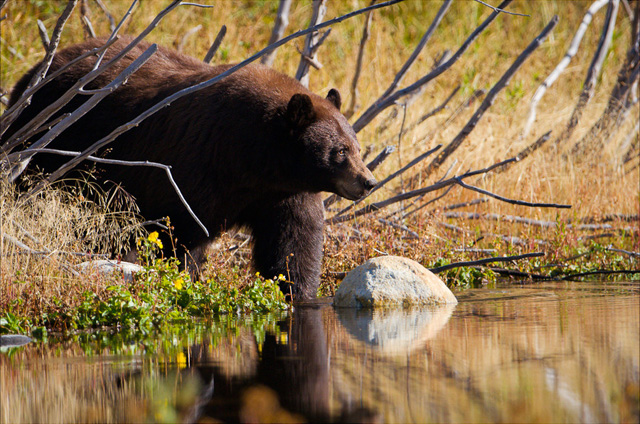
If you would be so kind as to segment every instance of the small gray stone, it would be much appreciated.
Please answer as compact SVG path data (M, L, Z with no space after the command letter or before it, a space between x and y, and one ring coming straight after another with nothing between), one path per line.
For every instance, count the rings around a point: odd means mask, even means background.
M32 341L30 337L22 335L2 335L0 338L0 347L6 348L13 347L21 346L26 344Z
M366 308L448 304L457 304L457 300L449 288L438 277L418 263L407 258L392 256L384 256L371 259L353 270L345 277L335 294L333 304L337 307L362 307Z
M77 267L83 272L87 272L96 271L105 275L109 275L115 272L119 272L123 274L125 281L132 281L134 274L143 270L143 267L134 263L111 260L95 260L93 261L88 261L80 263Z

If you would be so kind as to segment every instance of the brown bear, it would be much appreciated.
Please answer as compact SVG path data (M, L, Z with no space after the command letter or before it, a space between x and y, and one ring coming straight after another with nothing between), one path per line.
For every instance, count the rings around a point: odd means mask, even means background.
M323 246L324 209L319 192L328 191L353 200L362 197L377 183L361 159L359 145L353 130L339 110L341 102L339 93L333 88L325 99L311 92L294 79L261 65L253 64L241 69L212 86L181 98L145 120L136 128L122 134L98 155L124 160L146 160L170 165L173 176L188 203L210 232L209 238L189 214L169 183L164 171L156 168L102 165L104 178L118 183L135 198L143 216L149 220L169 216L179 243L199 260L204 247L224 230L240 226L250 229L254 240L253 257L255 268L267 278L282 274L294 284L280 286L297 300L314 299L319 284ZM122 86L54 140L48 147L79 152L174 92L212 78L228 69L231 65L212 66L169 49L159 48L155 55ZM92 56L73 65L37 92L29 106L3 136L4 141L91 70L97 58ZM86 89L97 89L107 84L150 45L141 42L119 62L88 85ZM57 52L49 74L89 50L104 44L105 39L94 39ZM32 164L49 173L69 158L43 153L33 157ZM11 105L18 100L38 66L34 66L16 85L11 95ZM123 37L107 51L103 64L130 42L131 38ZM75 110L88 96L77 95L59 114Z

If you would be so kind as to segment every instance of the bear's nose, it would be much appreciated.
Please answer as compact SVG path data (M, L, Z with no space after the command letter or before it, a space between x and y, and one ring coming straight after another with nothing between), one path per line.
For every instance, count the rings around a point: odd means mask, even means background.
M370 190L374 188L378 183L375 179L369 179L364 182L364 185L367 190Z

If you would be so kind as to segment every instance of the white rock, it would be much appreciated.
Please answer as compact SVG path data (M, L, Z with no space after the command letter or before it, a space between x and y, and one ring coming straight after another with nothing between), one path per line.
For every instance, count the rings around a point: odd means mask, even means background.
M349 272L336 292L333 301L334 306L338 307L365 308L427 305L450 304L457 304L457 300L449 288L438 277L418 263L406 258L394 256L384 256L371 259Z
M110 275L115 272L121 273L126 281L132 281L134 274L143 270L143 267L137 264L113 260L94 260L80 263L76 266L83 272L90 272L94 271L106 275Z

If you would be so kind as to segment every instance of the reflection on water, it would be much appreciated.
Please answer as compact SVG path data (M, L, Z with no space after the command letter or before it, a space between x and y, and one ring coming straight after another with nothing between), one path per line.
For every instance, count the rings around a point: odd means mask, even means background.
M335 310L326 302L299 309L289 316L234 319L229 317L215 323L201 324L140 340L129 340L123 335L87 334L76 340L51 341L0 352L0 422L102 421L159 421L290 422L306 420L312 422L441 422L446 421L637 422L640 418L640 283L597 284L561 283L527 288L512 286L494 290L481 289L460 293L458 306L405 311L375 311Z

